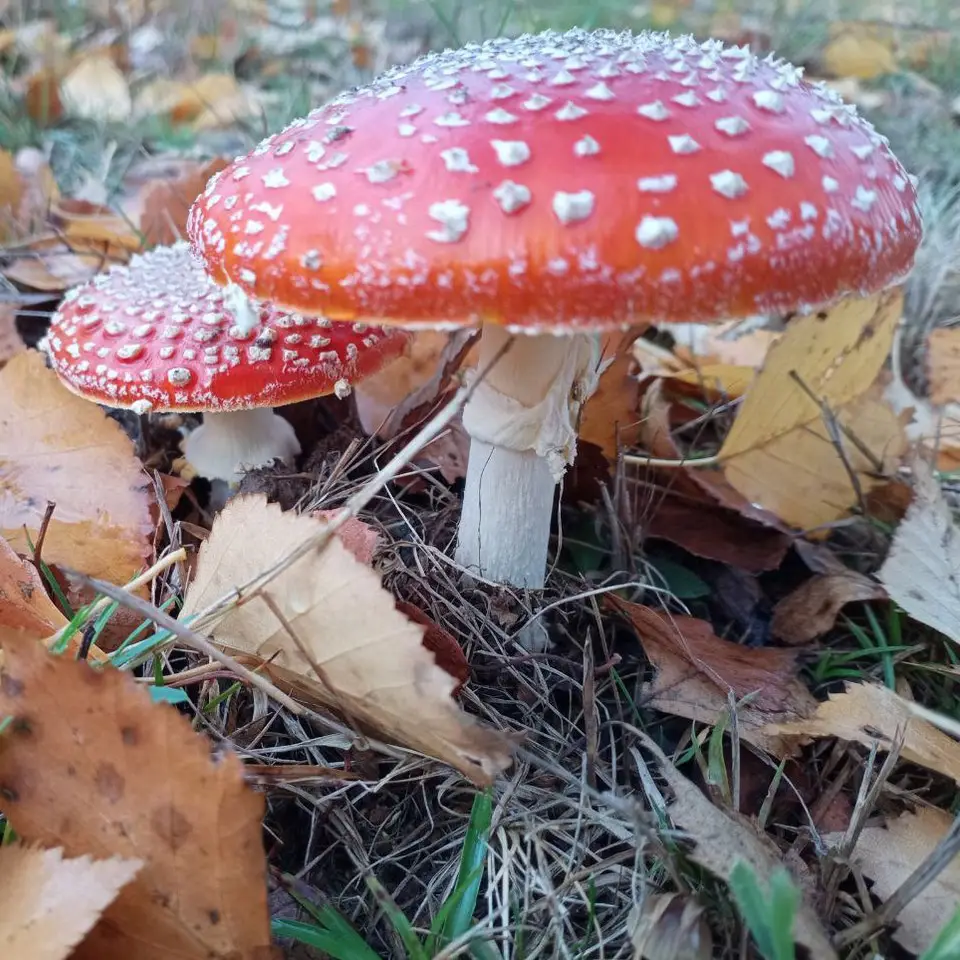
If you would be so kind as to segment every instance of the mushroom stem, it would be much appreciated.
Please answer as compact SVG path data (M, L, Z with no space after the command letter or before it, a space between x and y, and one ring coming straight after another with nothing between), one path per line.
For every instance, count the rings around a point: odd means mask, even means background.
M236 484L247 470L266 465L277 459L288 462L298 455L301 448L291 424L268 407L217 413L205 412L203 423L186 438L183 445L184 455L200 475L212 480L219 479Z
M555 489L576 453L576 434L580 409L595 388L600 356L599 335L518 335L478 386L463 412L463 422L471 443L456 554L457 562L485 578L521 588L540 589L544 586ZM512 336L501 326L489 323L483 327L478 367L483 370L490 364Z

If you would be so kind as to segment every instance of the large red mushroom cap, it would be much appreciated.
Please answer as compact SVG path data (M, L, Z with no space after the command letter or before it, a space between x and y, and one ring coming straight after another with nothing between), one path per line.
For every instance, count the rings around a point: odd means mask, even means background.
M113 407L132 408L140 412L171 410L221 412L277 406L339 391L375 372L404 350L409 336L401 330L387 331L360 323L335 323L320 317L306 317L265 306L254 307L253 323L239 324L225 301L225 291L209 280L185 241L134 256L128 266L119 266L68 292L53 318L44 346L60 379L75 393Z
M408 326L492 322L523 330L593 330L645 320L698 321L824 305L849 293L865 295L904 277L923 233L914 185L883 137L827 87L802 80L800 70L777 58L758 59L746 49L659 34L573 31L490 41L428 56L342 95L270 138L215 176L192 208L188 234L214 279L292 309L347 319L364 316Z

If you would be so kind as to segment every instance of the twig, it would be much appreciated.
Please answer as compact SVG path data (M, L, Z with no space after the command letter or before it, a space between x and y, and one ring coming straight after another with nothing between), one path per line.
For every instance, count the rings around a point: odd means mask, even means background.
M719 456L715 455L699 458L688 458L670 459L658 458L636 454L623 454L622 459L624 463L659 468L670 468L703 467L716 465L719 461Z
M34 547L32 561L34 566L42 578L42 560L41 562L42 549L50 522L53 514L56 508L56 502L48 500L38 532Z

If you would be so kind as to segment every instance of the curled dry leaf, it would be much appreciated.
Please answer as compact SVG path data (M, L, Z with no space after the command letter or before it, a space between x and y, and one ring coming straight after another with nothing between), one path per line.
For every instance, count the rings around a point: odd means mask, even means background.
M901 758L960 782L960 744L911 711L909 702L885 686L872 683L847 683L844 692L831 694L827 700L819 704L815 712L807 717L787 722L771 722L762 729L763 734L805 743L817 738L831 737L858 742L870 748L875 742L883 749L887 749L904 733Z
M36 350L14 356L0 372L0 512L0 533L18 553L30 553L24 528L35 541L48 501L57 504L43 543L43 560L119 584L136 576L148 558L153 527L150 516L148 482L129 440L115 420L107 418L98 406L67 392Z
M64 859L61 849L42 849L18 843L0 848L0 954L7 960L65 960L127 883L131 881L143 865L141 860L116 857L96 860L87 855Z
M132 112L132 100L128 83L124 75L110 57L101 54L83 57L60 84L60 98L64 111L70 116L82 118L102 123L111 122L121 122L129 118Z
M4 538L0 536L0 626L23 630L38 638L46 638L67 624L67 620L49 598L35 566L29 561L20 557Z
M729 712L728 691L738 700L752 694L750 701L739 708L737 715L741 738L757 746L779 754L785 753L784 745L770 726L772 720L800 720L816 711L816 702L798 678L797 653L790 650L770 648L747 648L717 637L709 623L690 617L666 613L610 595L610 604L630 620L648 658L656 670L656 676L643 692L648 705L667 713L714 725Z
M834 521L856 503L857 493L849 475L852 469L861 492L868 492L905 452L904 417L898 417L873 387L888 354L902 310L903 294L898 288L867 299L847 300L827 311L792 319L781 339L771 348L760 374L748 391L736 419L721 448L719 458L728 481L750 501L760 504L794 526L808 528ZM834 438L823 419L826 408L841 425ZM835 442L842 444L846 461L841 457Z
M647 894L640 905L632 912L628 921L634 960L710 960L713 956L713 937L704 915L704 908L688 897L677 894Z
M769 877L782 863L780 851L766 835L760 835L748 819L732 811L724 810L714 805L697 786L681 774L653 741L645 735L641 735L644 745L656 758L660 774L666 781L673 795L666 812L677 826L687 832L694 844L690 855L693 860L724 881L728 881L733 868L740 861L745 861L759 878ZM806 947L811 960L836 960L837 956L813 908L804 899L798 906L794 919L793 938Z
M884 600L887 595L882 586L869 578L852 570L811 577L787 596L778 602L773 611L771 629L774 636L786 643L796 645L808 643L833 628L840 611L846 604L857 601Z
M380 538L378 532L369 525L355 517L349 517L340 527L337 532L337 536L346 549L361 563L370 565L373 561ZM341 512L338 510L315 510L311 516L323 521L332 521Z
M0 761L0 807L20 837L45 847L62 847L67 856L140 858L145 865L121 892L71 960L140 960L252 958L270 943L261 824L264 799L245 785L240 760L227 749L214 756L212 743L192 729L188 720L169 706L152 702L147 691L131 675L51 654L24 633L6 630L1 637L5 656L0 696L0 714L13 717L4 732Z
M872 892L884 901L893 895L952 828L954 818L938 808L918 807L917 811L904 813L880 827L868 826L863 829L849 859L873 881ZM912 954L919 955L926 950L960 903L960 858L954 856L939 874L907 903L897 917L897 927L892 931L893 938ZM840 843L842 835L828 835L823 838L828 843Z
M423 646L424 628L401 614L374 569L356 560L338 538L331 539L321 552L313 551L295 561L264 588L286 623L281 623L266 602L255 597L222 615L209 631L224 650L265 660L264 671L280 686L306 702L327 706L383 737L448 762L477 783L487 784L512 762L512 741L505 735L484 726L460 710L451 696L457 680L438 665L433 654ZM322 529L320 520L285 512L259 495L235 497L215 520L209 537L200 549L195 578L187 590L182 617L195 614L268 569ZM256 544L255 552L245 548L246 544Z
M913 618L938 630L955 642L960 642L960 533L938 484L929 467L920 459L913 461L914 498L903 521L896 530L889 552L878 574L890 597Z

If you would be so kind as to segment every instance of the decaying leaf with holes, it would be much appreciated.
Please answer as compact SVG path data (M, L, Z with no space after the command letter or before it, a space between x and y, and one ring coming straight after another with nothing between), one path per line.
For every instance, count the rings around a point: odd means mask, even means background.
M372 568L356 559L336 536L319 552L311 551L286 568L264 588L281 619L266 601L254 598L224 614L210 626L203 626L227 652L265 660L263 669L280 688L307 702L338 710L370 732L451 764L477 783L487 784L511 763L512 746L510 737L484 726L460 710L452 696L458 680L441 668L423 643L424 627L404 617ZM235 497L215 520L209 537L200 550L195 577L187 590L182 617L194 615L272 567L324 528L321 520L285 512L259 495Z
M264 799L245 784L240 761L226 749L213 757L213 744L192 729L188 720L170 706L151 702L148 692L129 674L50 654L28 634L0 628L5 660L0 688L0 715L12 717L0 737L0 808L20 838L43 847L62 847L66 857L142 859L142 870L122 890L72 956L72 960L214 960L267 958L270 940L261 827Z
M887 356L902 312L903 292L898 287L865 299L847 300L824 312L791 319L783 336L771 348L760 373L748 391L738 415L718 454L728 481L749 500L764 507L796 527L811 528L836 520L857 503L857 490L866 495L907 451L904 427L908 416L897 416L874 387ZM837 421L834 429L824 419L831 416Z
M60 849L44 849L17 843L0 848L0 954L7 960L66 960L124 886L130 882L143 865L141 860L116 857L98 860L85 855L74 858L64 858Z
M153 526L150 517L148 479L133 452L132 444L117 422L106 417L99 408L65 390L38 352L30 350L12 358L0 372L0 533L19 554L31 554L24 529L35 542L49 500L56 504L43 544L43 560L121 585L134 577L149 559Z

